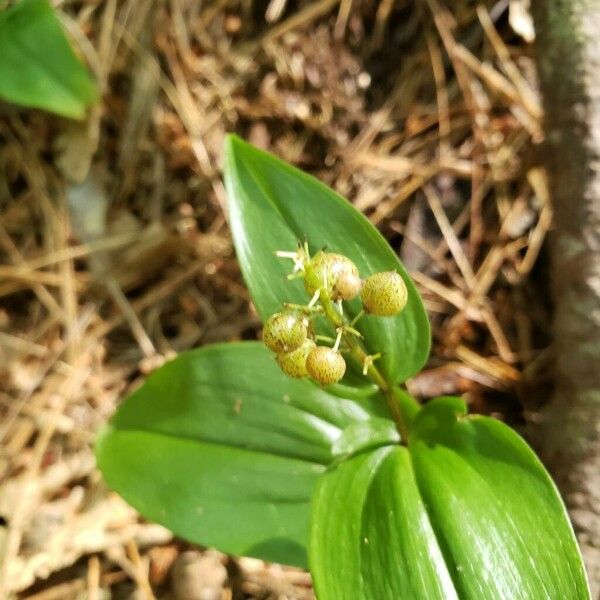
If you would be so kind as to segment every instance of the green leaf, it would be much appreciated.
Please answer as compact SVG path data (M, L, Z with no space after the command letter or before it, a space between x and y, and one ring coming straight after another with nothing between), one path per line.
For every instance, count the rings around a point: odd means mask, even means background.
M301 566L305 565L311 495L318 476L333 459L332 446L347 428L370 419L373 412L365 405L333 396L307 381L290 379L280 372L271 354L259 342L210 346L185 353L156 371L123 403L98 441L96 450L98 462L107 483L145 516L166 526L182 537L233 554L251 556Z
M334 456L345 459L360 452L378 447L392 444L396 444L400 442L400 436L394 423L387 419L373 417L372 419L355 423L347 427L339 438L332 444L332 452Z
M98 94L95 84L85 68L73 51L48 0L23 0L0 14L0 96L8 101L25 106L41 108L66 117L80 119L84 117L87 108L96 101Z
M433 402L416 416L410 440L410 451L420 491L452 572L455 585L463 597L483 600L503 597L515 599L560 598L564 600L590 598L580 553L563 503L554 484L537 457L521 437L500 421L483 416L461 417L454 398L442 398Z
M311 571L318 600L354 598L365 600L429 600L459 598L453 590L452 580L417 488L408 450L399 446L386 446L369 453L358 455L332 469L321 479L314 498L309 552Z
M364 317L358 325L370 353L384 352L378 365L391 383L400 382L417 373L426 361L430 343L429 323L421 300L410 278L394 252L375 228L347 201L319 181L277 158L246 143L234 136L228 136L225 148L224 174L228 197L231 229L242 272L257 310L263 319L280 309L283 302L306 303L308 299L302 281L286 281L286 274L290 272L290 262L274 257L276 250L295 250L299 240L307 240L313 253L322 248L341 253L353 260L363 276L386 270L395 270L403 277L409 292L408 306L399 316L388 318ZM347 306L350 314L357 310L357 300Z
M319 600L355 597L367 600L415 599L508 600L536 600L541 599L584 600L590 597L579 552L564 506L551 480L533 452L517 434L499 421L484 417L464 417L464 404L457 398L443 398L431 402L415 417L408 448L388 446L364 453L328 470L320 479L314 499L310 547L311 570Z

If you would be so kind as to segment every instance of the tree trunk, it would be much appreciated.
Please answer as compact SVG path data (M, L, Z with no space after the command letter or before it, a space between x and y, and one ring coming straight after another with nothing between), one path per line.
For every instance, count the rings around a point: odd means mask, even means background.
M538 68L546 118L546 159L553 197L556 224L551 238L553 257L553 288L555 307L556 390L538 429L538 448L555 477L567 503L581 546L591 582L593 599L600 599L600 0L533 0L532 5L536 31Z

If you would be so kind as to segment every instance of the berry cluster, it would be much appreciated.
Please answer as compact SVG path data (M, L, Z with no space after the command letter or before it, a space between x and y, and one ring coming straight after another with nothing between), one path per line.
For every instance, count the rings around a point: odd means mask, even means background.
M267 319L263 331L263 340L266 346L276 354L276 359L282 371L293 378L310 377L323 386L339 382L346 372L346 362L340 350L341 343L345 342L343 348L362 360L365 375L378 355L367 356L355 339L362 336L353 326L363 313L384 317L397 315L406 305L408 293L402 277L394 271L377 273L362 280L355 264L348 258L340 254L320 251L311 259L305 244L295 252L278 252L277 256L294 259L294 273L289 278L301 277L304 281L305 288L311 299L307 305L285 305L281 312L276 313ZM317 315L325 315L338 334L335 340L314 334L312 319ZM354 300L358 295L361 299L363 309L351 323L347 322L343 314L342 301ZM333 342L333 347L316 344L324 340Z

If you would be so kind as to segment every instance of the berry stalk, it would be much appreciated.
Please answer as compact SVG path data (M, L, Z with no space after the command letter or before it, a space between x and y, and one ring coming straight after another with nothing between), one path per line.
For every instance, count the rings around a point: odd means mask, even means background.
M320 289L319 299L324 315L335 329L342 331L342 338L350 354L359 364L367 365L366 375L379 387L385 397L389 410L403 441L407 442L409 431L408 426L399 406L394 390L388 383L367 354L354 334L348 333L347 328L351 327L343 315L337 310L333 301L326 288L321 285L318 277L308 261L304 266L304 277L307 284L315 289Z

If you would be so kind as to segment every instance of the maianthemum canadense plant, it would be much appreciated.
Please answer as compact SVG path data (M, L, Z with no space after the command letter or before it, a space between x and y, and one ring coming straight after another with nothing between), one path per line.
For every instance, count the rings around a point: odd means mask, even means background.
M319 600L451 600L582 600L590 597L579 551L564 507L555 486L534 453L512 429L492 418L468 414L464 401L454 397L440 397L420 406L401 385L423 367L429 351L430 331L422 301L397 256L371 224L344 199L312 177L232 136L225 148L225 173L231 228L241 268L257 311L265 321L263 342L219 344L184 353L152 374L143 386L126 399L98 440L97 459L107 482L144 515L192 541L228 552L310 568Z

